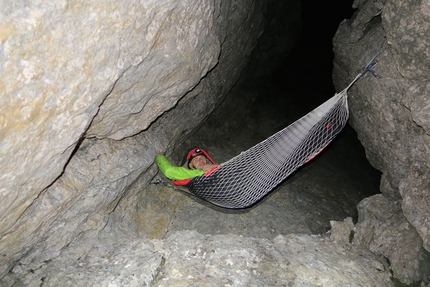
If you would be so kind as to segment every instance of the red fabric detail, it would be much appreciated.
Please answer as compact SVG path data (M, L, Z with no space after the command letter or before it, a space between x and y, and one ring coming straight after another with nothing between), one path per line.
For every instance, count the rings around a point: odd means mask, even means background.
M327 129L331 127L332 127L332 125L334 124L330 123L326 126Z
M329 143L327 144L317 152L313 155L307 160L302 164L305 164L313 159L325 149L329 144Z
M217 167L214 167L210 170L208 172L204 173L204 176L209 176L219 168L219 166L215 166Z
M187 178L189 179L179 180L172 180L173 183L178 186L183 186L188 185L192 178Z

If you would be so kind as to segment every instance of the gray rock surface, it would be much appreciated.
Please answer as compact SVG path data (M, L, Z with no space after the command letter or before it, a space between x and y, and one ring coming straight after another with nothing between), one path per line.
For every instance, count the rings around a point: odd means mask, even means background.
M406 219L401 212L400 201L395 202L391 201L380 194L365 199L358 205L359 215L359 221L356 226L353 244L359 246L367 248L375 254L389 259L391 269L394 275L403 282L409 284L418 282L430 275L430 271L427 264L430 258L429 254L422 247L422 240L414 228Z
M43 264L57 257L78 235L95 236L108 224L110 215L135 185L144 188L156 173L153 163L154 155L170 149L185 138L205 118L239 78L266 26L263 16L271 11L284 11L291 21L277 29L278 34L292 36L287 41L279 42L278 50L269 54L279 57L290 49L298 34L295 25L299 20L299 11L290 8L299 6L297 1L268 6L268 2L240 1L129 1L123 4L102 2L84 3L61 1L13 2L3 3L0 14L1 112L0 119L0 175L2 202L0 206L0 274L4 275L18 266L25 266L26 272L39 269ZM188 109L191 102L195 110Z
M91 173L99 173L85 168L91 165L78 158L70 159L82 139L93 136L120 139L140 132L194 87L219 60L221 42L219 36L223 36L222 41L228 42L220 31L214 18L221 12L212 1L188 1L179 3L175 1L129 1L125 4L99 2L93 3L38 1L29 3L19 2L9 2L2 5L1 18L1 105L2 109L0 142L2 147L0 157L2 203L0 207L0 226L1 274L7 269L7 265L21 255L34 244L44 239L46 229L57 230L66 223L61 219L55 219L68 212L68 217L76 220L67 220L67 224L77 228L87 216L121 194L120 188L105 196L106 202L86 205L76 204L75 199L84 193L87 198L91 198L92 192L85 193L88 182L80 182L81 177L91 178ZM249 35L244 34L244 44L250 51L258 36L251 30ZM127 170L131 166L127 163L113 167L111 161L97 166ZM66 228L68 235L62 245L73 238L73 231ZM64 175L70 180L62 180L64 187L56 180ZM233 23L239 13L235 17L232 13L232 27L240 28ZM136 170L144 171L148 166L140 165ZM133 175L124 181L133 181L137 174ZM236 59L243 62L243 57L234 54ZM61 249L61 243L49 242ZM118 179L127 175L118 173ZM111 142L102 144L107 147ZM135 117L136 123L130 122Z
M374 226L374 237L386 235L393 238L395 242L384 242L389 260L402 262L401 255L395 255L394 246L402 246L410 249L412 253L419 254L421 247L430 252L430 197L429 193L430 155L429 151L430 143L429 114L430 100L428 96L430 60L429 56L430 46L426 39L430 26L428 17L430 6L428 1L409 1L392 0L388 1L354 1L357 11L352 19L342 22L333 40L335 55L333 76L336 89L341 90L348 81L352 80L362 67L379 51L378 62L374 68L382 77L378 79L368 73L349 90L349 99L351 114L351 124L357 132L360 140L366 150L367 157L372 165L383 173L381 183L381 192L388 199L401 206L393 216L394 223L389 220L386 224ZM411 274L401 268L408 268L399 263L400 267L393 271L404 283L419 279L418 267L414 262ZM422 261L428 271L428 258ZM415 231L419 234L423 242L415 238ZM427 271L422 274L424 280L428 281ZM372 238L369 229L364 237ZM409 260L406 252L404 261Z
M382 172L380 211L363 204L353 243L345 237L351 225L343 219L356 216L355 207L368 187L373 190L365 170L347 165L340 170L332 168L325 159L341 162L330 150L346 157L345 145L335 146L294 176L252 209L234 213L219 210L166 186L147 185L155 178L154 154L168 151L175 161L191 143L205 145L222 162L288 124L276 120L276 113L304 114L296 108L284 109L284 104L258 115L267 121L252 123L261 128L251 133L237 116L248 111L257 112L251 101L258 96L249 91L231 90L239 79L257 78L274 69L297 41L300 9L298 1L129 1L125 3L57 1L13 2L3 3L0 13L0 107L0 195L0 286L213 286L221 283L230 286L258 286L288 284L294 286L392 286L389 272L402 282L428 282L429 220L429 145L429 45L425 40L429 31L429 4L425 1L355 1L357 11L352 19L342 22L334 39L335 60L334 81L340 91L382 46L376 69L384 78L374 79L368 74L350 89L351 122L366 150L366 155L373 166ZM189 137L218 105L232 115L225 121L213 120L207 124L223 127L212 135L202 129L194 134L198 137L204 135L200 142ZM333 241L313 233L325 234L331 227ZM250 98L242 109L231 103ZM231 97L224 103L219 102L230 92ZM268 53L252 54L254 49ZM226 130L238 132L224 135ZM260 68L261 62L271 64Z
M57 258L48 263L42 268L34 271L22 280L13 282L18 286L117 286L298 286L393 286L384 266L368 251L354 247L349 244L334 243L324 237L305 235L278 235L271 239L245 237L231 234L225 235L204 235L194 231L174 232L163 240L143 240L111 229L107 227L96 242L81 241L75 242ZM12 282L0 281L3 285ZM19 268L15 268L13 272L19 272Z
M331 227L330 240L345 243L351 243L353 240L355 232L354 229L354 225L353 221L351 217L346 217L342 222L336 221L330 221Z

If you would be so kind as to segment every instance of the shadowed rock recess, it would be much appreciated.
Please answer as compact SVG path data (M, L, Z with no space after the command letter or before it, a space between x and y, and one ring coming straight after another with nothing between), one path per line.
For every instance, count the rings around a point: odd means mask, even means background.
M165 0L161 1L8 1L0 5L0 170L0 286L407 286L430 286L430 129L429 66L430 5L427 1L375 0L355 0L349 15L340 15L341 2L316 6L300 0L276 1ZM330 97L336 90L341 91L377 51L381 51L375 69L381 78L366 74L349 90L350 124L324 153L298 171L253 207L241 210L221 209L174 188L158 171L153 158L162 151L177 164L189 146L202 146L219 162L226 161L294 121ZM326 25L334 28L326 35L318 30ZM332 8L329 16L321 12Z

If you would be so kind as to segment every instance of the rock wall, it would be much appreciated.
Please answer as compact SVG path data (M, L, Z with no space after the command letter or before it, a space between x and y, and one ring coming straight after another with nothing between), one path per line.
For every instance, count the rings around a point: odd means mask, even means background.
M361 214L372 214L372 216L361 216L361 229L365 233L357 243L371 248L376 252L390 259L393 264L395 275L404 282L411 283L423 279L428 280L429 270L428 251L430 251L430 123L430 100L428 96L430 87L430 44L427 40L430 29L430 3L426 1L402 1L398 0L378 1L356 0L353 5L357 10L352 19L341 23L333 41L335 56L333 76L337 90L343 89L379 50L378 63L373 68L382 78L375 78L369 72L355 84L349 92L351 123L357 132L372 165L383 173L381 184L381 191L386 200L376 197L369 199L373 203L362 204ZM379 205L379 208L368 210L366 206Z
M173 1L145 1L120 2L99 1L88 3L77 1L39 1L35 3L11 2L3 3L0 15L1 106L0 123L0 175L2 202L0 209L0 275L7 272L19 274L34 271L49 262L78 237L90 237L100 232L111 219L110 215L130 190L129 186L140 184L143 188L154 175L153 159L155 154L169 150L183 140L198 124L202 122L238 79L267 24L263 16L270 11L283 11L282 16L293 20L278 28L280 34L296 35L299 10L271 1ZM296 39L281 42L283 47L290 46ZM278 49L274 54L281 55L286 49ZM290 1L296 8L298 1Z

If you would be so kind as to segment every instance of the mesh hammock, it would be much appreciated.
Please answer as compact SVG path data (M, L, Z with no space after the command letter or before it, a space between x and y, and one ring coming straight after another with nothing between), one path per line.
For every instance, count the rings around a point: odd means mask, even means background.
M341 92L331 98L309 113L287 127L228 161L209 173L193 178L187 186L189 191L196 196L221 207L235 209L248 207L254 204L301 166L315 157L336 137L346 124L349 116L347 97L347 91L358 78L368 71L377 76L372 69L377 54L368 64L362 72Z
M216 170L211 173L193 178L188 185L188 190L193 194L216 205L226 208L244 208L254 204L280 183L298 168L321 152L337 135L344 127L349 117L346 90L330 99L309 113L292 124L251 148L219 166Z

